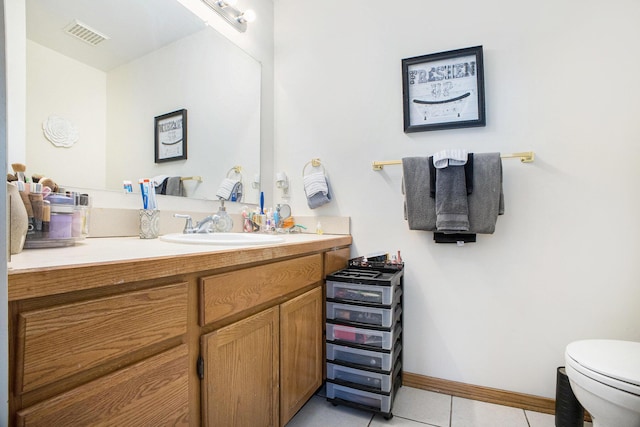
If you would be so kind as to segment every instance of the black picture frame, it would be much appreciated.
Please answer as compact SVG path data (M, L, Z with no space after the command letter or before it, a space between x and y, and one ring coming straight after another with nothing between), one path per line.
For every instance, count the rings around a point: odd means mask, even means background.
M154 118L155 128L155 143L154 147L155 155L155 163L159 163L187 159L187 109L182 109L176 111L158 116Z
M486 126L483 60L483 46L476 46L467 48L402 59L404 126L404 133L470 127Z

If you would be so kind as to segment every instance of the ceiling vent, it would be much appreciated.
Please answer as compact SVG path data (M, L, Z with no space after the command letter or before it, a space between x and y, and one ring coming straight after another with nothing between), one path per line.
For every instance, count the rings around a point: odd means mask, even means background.
M97 31L77 20L75 20L63 30L68 34L85 42L93 46L94 46L109 38L108 36L104 35Z

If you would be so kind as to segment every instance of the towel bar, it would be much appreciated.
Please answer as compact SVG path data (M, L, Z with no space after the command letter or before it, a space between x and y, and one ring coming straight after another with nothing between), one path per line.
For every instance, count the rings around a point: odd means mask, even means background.
M191 176L187 177L181 177L180 180L183 181L190 180L194 180L198 182L202 182L203 181L201 176Z
M528 152L522 152L506 154L501 154L501 159L510 158L518 158L524 163L528 163L533 162L535 158L535 154L532 150ZM391 160L387 161L375 161L371 164L374 171L378 171L383 170L384 166L391 165L401 165L403 161L399 160Z

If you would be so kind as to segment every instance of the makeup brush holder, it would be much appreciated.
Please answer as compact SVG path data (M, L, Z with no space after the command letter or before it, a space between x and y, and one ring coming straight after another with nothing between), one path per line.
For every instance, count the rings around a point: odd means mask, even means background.
M62 194L49 194L44 200L30 193L31 204L34 209L34 219L27 234L26 242L24 247L28 249L73 246L77 241L85 238L88 234L89 196L74 193Z

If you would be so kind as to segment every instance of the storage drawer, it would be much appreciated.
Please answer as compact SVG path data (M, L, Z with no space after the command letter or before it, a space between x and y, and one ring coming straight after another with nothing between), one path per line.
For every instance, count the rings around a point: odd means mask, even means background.
M269 302L276 302L286 295L313 284L321 282L323 276L322 261L322 253L307 256L244 269L207 277L200 278L200 325L203 326L243 312Z
M400 334L402 330L400 323L391 331L386 331L369 329L337 324L327 323L326 328L327 341L341 341L347 343L356 344L368 347L390 350L393 346L397 338Z
M390 353L384 352L368 350L330 343L326 343L326 359L330 361L369 368L378 369L384 371L390 371L395 364L399 357L403 346L398 342Z
M401 368L401 363L397 362L392 373L382 373L347 367L331 363L327 363L327 379L332 382L347 386L352 386L375 392L379 392L390 393L393 385Z
M39 310L28 311L18 314L18 336L16 350L16 392L21 393L52 383L157 343L185 334L187 330L187 282L138 291Z
M189 425L189 385L190 363L187 345L184 344L143 360L134 364L23 409L18 412L16 426L128 426Z
M363 302L364 303L384 305L389 306L397 304L400 300L402 289L398 286L382 286L358 284L345 282L327 281L326 291L327 293L327 298L335 300Z
M391 411L394 396L394 392L388 395L375 393L344 386L328 382L326 385L327 399L338 399L367 407L385 413L390 413Z
M331 302L326 302L326 315L327 319L331 319L339 322L351 322L389 328L393 326L400 318L402 311L401 305L397 305L392 308L384 308L361 306Z

